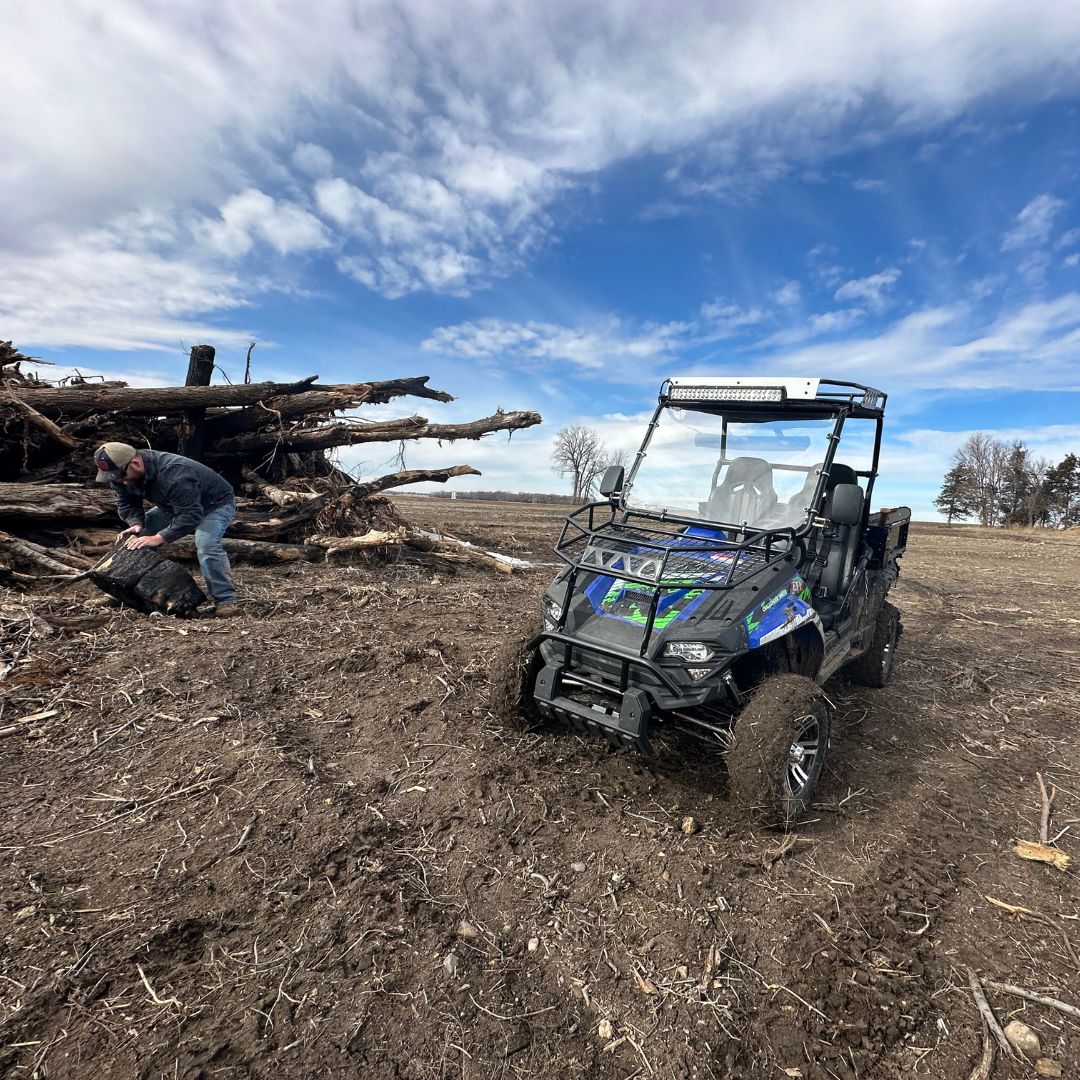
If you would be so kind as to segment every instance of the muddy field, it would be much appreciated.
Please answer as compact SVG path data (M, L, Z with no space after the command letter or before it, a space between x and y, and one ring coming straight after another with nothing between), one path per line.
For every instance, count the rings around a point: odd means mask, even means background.
M40 713L0 742L4 813L0 867L0 1073L9 1077L166 1078L394 1077L409 1080L509 1077L968 1078L982 1045L966 969L1080 1005L1080 894L1073 873L1015 857L1015 839L1039 839L1039 771L1056 790L1050 837L1080 817L1080 536L915 527L895 597L906 625L893 686L883 691L830 682L839 717L827 773L811 814L794 839L751 829L726 800L723 767L670 742L650 760L566 732L515 734L493 720L486 698L491 658L548 581L550 568L505 575L401 564L239 570L246 613L230 623L182 622L99 608L88 590L37 596L3 593L3 726ZM399 499L410 518L517 556L548 562L562 508ZM1080 1076L1080 1020L989 989L999 1019L1023 1018L1065 1076ZM995 1077L1033 1076L1033 1066L999 1057ZM1080 853L1069 830L1057 846Z

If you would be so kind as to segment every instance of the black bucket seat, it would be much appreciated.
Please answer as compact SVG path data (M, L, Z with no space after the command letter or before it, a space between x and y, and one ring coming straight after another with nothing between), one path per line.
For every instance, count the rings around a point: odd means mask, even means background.
M763 459L751 457L739 457L730 462L723 480L711 494L707 507L707 515L710 519L733 525L760 525L772 514L777 504L777 496L773 486L771 465Z

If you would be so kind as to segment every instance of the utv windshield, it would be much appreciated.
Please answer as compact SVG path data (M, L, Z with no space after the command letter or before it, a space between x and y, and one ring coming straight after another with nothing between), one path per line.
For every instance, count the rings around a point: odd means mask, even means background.
M835 417L805 419L777 413L764 419L735 411L725 415L673 407L661 408L658 422L632 475L622 501L628 508L666 513L711 522L757 529L798 528L806 521L823 463L827 460L829 441L837 422Z

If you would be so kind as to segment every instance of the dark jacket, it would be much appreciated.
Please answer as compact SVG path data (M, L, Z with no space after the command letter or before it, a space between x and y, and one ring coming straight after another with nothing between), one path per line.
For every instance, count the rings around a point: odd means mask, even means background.
M113 481L109 485L116 493L118 513L127 524L145 526L144 500L149 501L169 516L170 525L161 531L161 535L169 542L193 533L203 518L235 497L233 489L225 479L208 467L194 460L167 452L140 450L139 455L145 464L145 476L136 486Z

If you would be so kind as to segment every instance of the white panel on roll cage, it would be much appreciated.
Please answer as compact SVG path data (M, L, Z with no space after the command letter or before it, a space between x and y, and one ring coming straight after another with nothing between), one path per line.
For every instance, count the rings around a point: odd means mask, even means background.
M816 378L804 378L777 376L681 376L668 379L672 387L700 387L704 388L725 387L784 387L788 399L803 399L812 400L816 398L820 380Z

